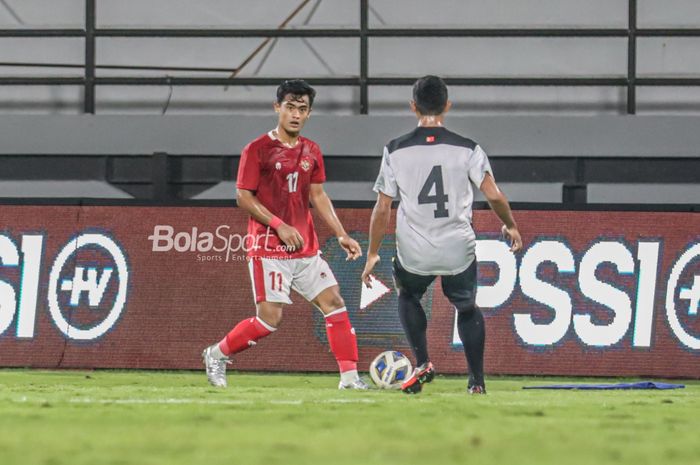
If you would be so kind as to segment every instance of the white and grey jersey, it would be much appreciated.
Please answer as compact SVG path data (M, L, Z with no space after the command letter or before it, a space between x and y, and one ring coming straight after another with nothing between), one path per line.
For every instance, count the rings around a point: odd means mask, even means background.
M421 275L453 275L464 271L475 258L475 234L471 226L473 193L471 182L479 188L487 172L493 174L487 155L477 143L441 127L418 127L413 131L392 141L385 147L380 171L373 190L399 199L396 236L398 258L407 271Z

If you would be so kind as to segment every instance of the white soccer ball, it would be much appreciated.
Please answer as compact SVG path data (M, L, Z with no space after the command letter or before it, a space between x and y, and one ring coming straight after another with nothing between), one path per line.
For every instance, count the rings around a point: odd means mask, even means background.
M381 353L372 361L369 371L371 378L376 386L382 389L397 389L412 375L412 366L410 360L404 355L397 351L386 351Z

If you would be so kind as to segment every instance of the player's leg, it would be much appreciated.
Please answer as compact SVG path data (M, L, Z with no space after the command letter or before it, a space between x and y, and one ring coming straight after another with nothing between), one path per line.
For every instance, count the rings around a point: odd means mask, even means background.
M282 318L283 303L263 301L257 304L257 311L255 317L247 318L239 322L217 345L222 355L226 357L236 354L256 345L257 341L269 335L276 330Z
M325 319L326 329L329 345L337 361L341 378L339 388L344 389L366 389L367 385L360 379L357 370L358 352L355 332L350 321L348 313L337 282L327 262L318 256L301 259L298 262L292 287L322 312Z
M443 291L450 302L454 305L458 312L457 325L459 336L462 342L470 373L468 387L470 393L485 393L484 367L485 327L483 314L476 305L477 269L476 259L466 270L457 275L442 277Z
M329 345L337 361L341 378L339 385L339 389L368 389L367 385L359 376L357 371L358 351L355 331L351 323L344 301L341 296L339 286L335 285L324 290L311 301L324 315L326 329Z
M434 370L429 358L427 343L427 320L425 312L420 301L427 289L434 279L434 276L423 276L410 273L402 267L398 257L393 258L393 271L394 281L398 294L398 308L400 320L416 361L416 368L410 378L403 383L402 390L408 393L417 393L421 391L422 384L432 381L434 374Z
M217 387L226 387L226 365L231 355L241 352L256 345L259 340L269 335L276 330L281 320L283 305L291 303L289 296L292 274L288 263L282 260L276 260L264 259L254 259L249 262L249 268L256 305L256 315L240 321L221 341L206 348L203 353L203 358L207 371L208 378L211 384Z
M256 345L257 341L269 335L276 330L282 318L283 304L292 304L289 297L292 279L292 273L288 261L262 258L249 261L249 268L256 306L256 317L247 318L238 323L219 343L218 347L222 354L227 357L240 352Z

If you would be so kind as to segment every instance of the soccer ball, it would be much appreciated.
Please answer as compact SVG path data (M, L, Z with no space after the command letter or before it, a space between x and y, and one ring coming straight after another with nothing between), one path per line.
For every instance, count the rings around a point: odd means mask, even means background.
M372 361L369 371L371 377L376 386L382 389L396 389L400 388L401 384L411 376L412 372L412 366L410 360L400 352L396 351L386 351L381 353Z

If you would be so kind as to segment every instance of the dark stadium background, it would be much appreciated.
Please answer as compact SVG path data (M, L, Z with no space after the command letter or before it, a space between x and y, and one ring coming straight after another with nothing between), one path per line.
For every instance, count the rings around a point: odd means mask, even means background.
M577 263L592 244L605 240L623 242L635 259L635 272L627 277L605 264L596 276L630 295L634 322L640 269L637 243L652 240L660 244L653 313L652 344L633 348L633 325L617 344L594 348L579 339L572 326L558 343L539 347L522 342L514 329L513 314L530 311L541 324L553 316L550 307L522 295L519 280L511 298L495 309L485 309L488 329L486 369L491 374L625 375L700 378L699 348L686 341L700 338L700 320L681 293L700 272L700 258L689 257L673 291L666 289L675 264L699 243L700 107L700 7L693 1L656 2L649 0L541 2L540 9L519 7L520 2L432 2L428 13L423 2L356 1L234 2L192 7L190 2L63 0L0 3L0 234L7 238L0 277L13 291L0 308L0 365L61 368L198 368L200 349L254 309L244 261L198 261L197 253L153 252L149 237L157 224L176 225L176 231L209 230L223 224L242 234L246 220L234 203L236 169L243 145L276 123L271 108L274 88L285 77L303 77L318 88L317 106L304 134L320 143L326 158L327 188L347 229L365 240L382 145L415 125L407 107L412 81L429 72L445 77L455 104L447 125L480 142L491 158L497 181L512 202L525 239L525 249L545 238L569 244ZM57 298L63 317L80 329L97 325L109 312L118 280L129 280L124 307L111 329L94 340L77 340L61 331L50 312L51 269L59 250L80 234L101 234L120 246L130 269L127 277L115 274L98 306L68 305L66 290ZM279 333L236 361L242 370L333 371L334 364L312 308L295 297ZM319 237L344 290L359 337L364 367L380 350L405 348L390 292L367 310L359 310L359 264L349 266L337 258L323 226ZM453 313L436 286L430 301L430 342L444 373L460 373L466 365L452 338ZM575 283L544 264L540 278L570 292L575 314L592 312L598 325L610 323L611 310L583 296ZM74 275L75 267L111 268L115 259L98 246L77 250L58 272L62 281ZM43 237L35 283L22 277L28 256L21 243L30 235ZM474 217L479 239L496 239L498 223L481 200ZM36 311L32 335L17 334L21 312ZM673 312L690 339L680 340L669 315ZM497 272L484 263L484 287ZM18 251L18 265L9 263L12 246ZM290 347L282 358L272 347ZM388 263L390 240L382 250ZM388 269L379 270L390 287Z

